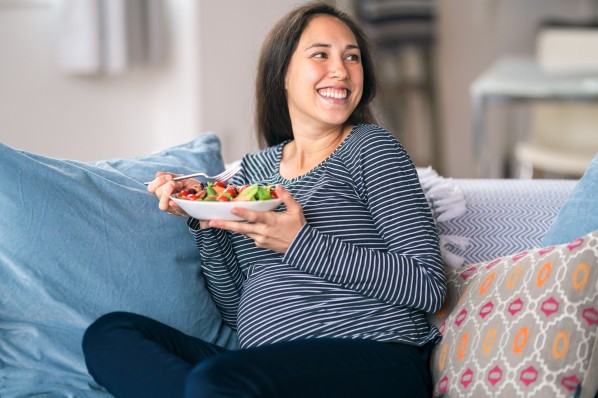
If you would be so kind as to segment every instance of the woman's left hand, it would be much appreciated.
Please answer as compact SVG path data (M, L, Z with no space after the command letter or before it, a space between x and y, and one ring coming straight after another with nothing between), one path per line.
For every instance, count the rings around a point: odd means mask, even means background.
M277 213L272 211L264 212L259 212L241 208L233 208L232 213L249 221L250 222L215 220L209 221L209 226L240 233L254 240L257 247L266 248L284 254L287 250L298 232L306 222L301 205L293 198L291 194L280 185L277 185L275 189L279 199L286 205L286 212L282 213Z

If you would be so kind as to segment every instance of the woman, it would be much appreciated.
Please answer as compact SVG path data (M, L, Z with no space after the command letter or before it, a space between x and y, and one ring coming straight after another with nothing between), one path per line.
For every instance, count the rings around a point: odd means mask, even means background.
M230 351L189 336L143 316L118 312L104 316L87 329L83 344L88 369L95 379L118 397L430 397L431 385L428 363L429 349L440 338L437 330L426 322L425 313L438 310L444 298L445 282L435 226L413 166L401 145L385 130L371 123L370 103L375 93L375 81L369 49L361 31L346 15L329 6L315 3L296 8L276 25L265 42L259 62L257 85L257 126L264 149L242 158L243 171L232 179L236 185L248 183L274 184L284 206L278 211L261 213L243 209L232 211L250 222L187 220L201 254L207 286L226 323L238 331L241 350ZM160 210L186 216L171 200L170 195L197 182L173 182L171 173L159 173L148 189L158 197Z

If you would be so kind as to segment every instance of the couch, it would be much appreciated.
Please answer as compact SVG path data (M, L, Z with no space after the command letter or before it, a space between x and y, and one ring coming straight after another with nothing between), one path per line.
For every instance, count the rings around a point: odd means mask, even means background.
M141 182L151 180L158 169L184 173L200 170L215 174L224 169L218 136L207 132L192 141L139 158L115 159L92 163L51 158L0 145L0 397L60 397L105 398L110 396L87 375L80 347L83 330L97 317L109 311L124 310L149 315L188 333L233 349L237 347L236 334L224 325L204 286L200 261L183 219L159 212L155 201ZM434 376L436 396L484 396L593 397L597 388L598 372L597 336L598 286L597 243L595 211L574 201L570 207L584 219L558 229L575 235L565 243L545 241L548 232L555 228L567 207L582 181L446 179L429 168L417 170L438 226L449 286L445 307L429 318L441 331L444 337L432 352L431 365ZM565 280L573 280L573 287L566 286Z

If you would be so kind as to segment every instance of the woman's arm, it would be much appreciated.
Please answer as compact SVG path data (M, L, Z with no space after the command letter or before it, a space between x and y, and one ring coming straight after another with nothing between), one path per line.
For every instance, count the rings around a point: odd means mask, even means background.
M394 305L407 306L429 312L435 312L442 304L446 288L443 267L439 249L437 233L431 213L422 191L416 172L403 148L391 136L377 135L362 144L360 152L352 170L356 190L370 211L376 227L387 246L387 251L373 250L342 241L336 237L322 233L306 224L301 229L287 251L283 261L311 274L316 275L341 286Z
M318 276L343 287L390 304L410 307L429 312L436 312L442 304L446 288L441 265L434 255L417 257L394 252L382 252L353 245L342 241L332 236L320 233L306 224L296 238L284 258L285 262L311 274Z
M211 228L199 229L199 221L191 218L188 223L200 253L202 264L202 269L206 280L207 288L221 314L224 322L236 331L237 313L243 283L245 277L239 266L227 231Z
M230 232L215 228L208 227L207 222L189 218L188 225L200 252L202 263L202 269L206 280L207 288L222 316L225 323L233 329L237 329L237 314L243 283L246 277L242 271L232 245ZM242 168L233 178L233 183L237 185L245 184L245 172ZM200 222L203 227L200 229Z

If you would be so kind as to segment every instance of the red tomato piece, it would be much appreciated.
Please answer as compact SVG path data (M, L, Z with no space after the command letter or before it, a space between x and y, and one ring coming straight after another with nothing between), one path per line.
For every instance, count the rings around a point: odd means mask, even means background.
M185 199L192 201L194 201L198 199L198 196L195 194L190 194L186 196Z
M231 185L230 185L222 192L225 193L226 193L232 196L233 198L237 196L237 191L235 187Z
M178 198L184 198L189 195L189 191L187 190L182 190L184 191L180 191L177 195Z
M224 195L218 195L216 198L217 201L227 202L231 200L230 199L228 196Z
M274 188L273 187L270 191L271 198L273 199L277 199L278 197L276 192Z
M219 187L226 188L226 184L220 181L215 181L213 184L214 187Z

